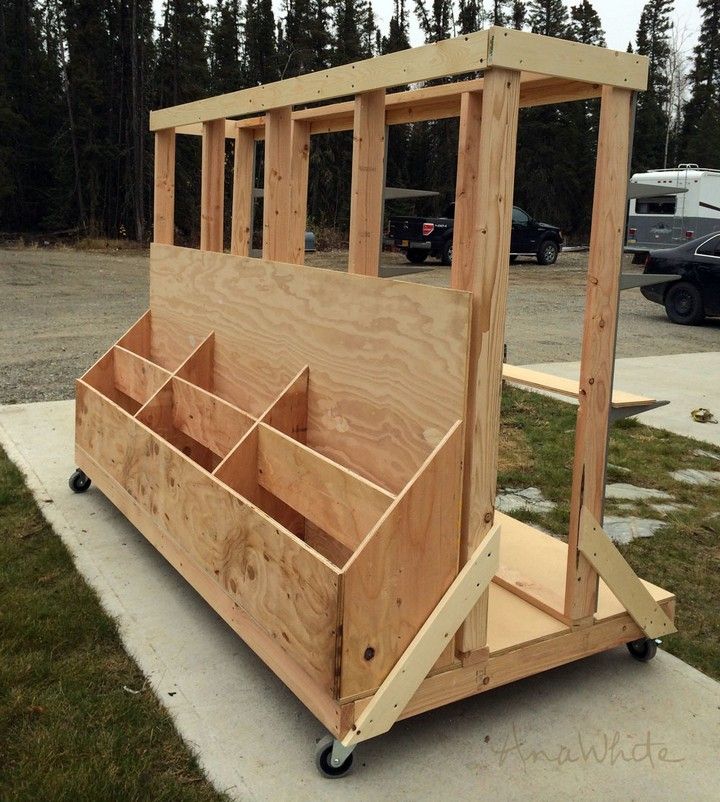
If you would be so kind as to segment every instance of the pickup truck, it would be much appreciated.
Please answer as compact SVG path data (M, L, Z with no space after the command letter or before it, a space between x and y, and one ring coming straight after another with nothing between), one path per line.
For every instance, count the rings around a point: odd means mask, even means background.
M414 264L421 264L429 257L439 258L443 265L450 265L452 261L454 211L454 202L447 209L444 217L434 218L408 217L391 217L388 222L388 240L397 248L405 252L408 260ZM563 240L559 227L536 221L519 207L513 207L510 258L511 263L519 256L534 256L540 265L549 265L555 262L562 248Z

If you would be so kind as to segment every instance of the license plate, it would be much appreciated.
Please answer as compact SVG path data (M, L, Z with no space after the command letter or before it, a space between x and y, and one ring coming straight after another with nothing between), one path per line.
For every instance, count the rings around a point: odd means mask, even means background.
M405 239L401 241L401 246L404 247L408 247L409 245L409 240Z

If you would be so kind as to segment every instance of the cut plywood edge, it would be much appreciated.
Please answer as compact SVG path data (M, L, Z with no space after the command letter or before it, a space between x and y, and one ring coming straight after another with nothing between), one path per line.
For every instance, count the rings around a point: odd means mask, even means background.
M568 544L553 536L496 510L495 519L502 527L503 534L500 550L500 564L494 582L532 604L540 610L563 622L563 612ZM603 621L624 614L627 610L602 578L599 583L598 604L595 621ZM644 580L639 580L655 602L661 604L674 598L672 593Z
M677 631L673 623L649 590L641 581L586 506L581 512L579 549L647 637L654 638Z
M523 367L506 364L503 364L503 378L512 384L550 392L567 397L577 399L580 392L579 381ZM618 409L632 407L649 407L657 404L657 399L638 395L622 391L614 390L612 398L612 407Z
M383 733L390 729L400 716L438 658L489 584L498 566L500 534L500 527L496 524L478 546L368 704L358 718L354 727L343 739L343 747L348 748L360 742Z

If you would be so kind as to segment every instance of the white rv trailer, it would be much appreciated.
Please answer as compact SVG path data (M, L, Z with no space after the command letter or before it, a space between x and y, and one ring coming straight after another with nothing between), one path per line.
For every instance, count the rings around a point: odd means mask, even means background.
M699 167L695 164L681 164L676 168L660 169L632 175L630 184L657 185L658 191L656 195L632 198L629 202L626 250L631 252L674 247L694 238L716 231L720 231L720 170Z

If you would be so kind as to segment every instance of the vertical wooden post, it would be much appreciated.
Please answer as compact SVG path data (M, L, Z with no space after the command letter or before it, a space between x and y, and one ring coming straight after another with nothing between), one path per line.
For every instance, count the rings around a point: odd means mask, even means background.
M496 487L502 361L509 267L509 256L520 84L520 72L494 67L485 74L475 177L469 174L463 178L464 185L474 184L475 211L472 229L467 231L470 238L463 245L471 254L460 258L460 263L472 267L465 275L454 269L453 286L473 292L467 412L465 422L465 455L461 528L461 562L466 562L492 526L493 522ZM487 590L465 622L458 636L458 648L463 654L486 647ZM471 111L477 113L478 100L466 100L466 127L472 123ZM465 143L472 139L472 132L465 130Z
M176 137L174 128L170 128L156 131L155 138L154 186L154 211L153 242L161 244L174 244L174 228Z
M203 123L202 144L201 210L200 250L223 252L224 177L225 157L225 119L219 119Z
M252 235L252 220L255 156L255 143L254 134L251 129L238 129L235 140L231 234L231 246L230 250L232 255L246 256L250 254Z
M382 226L385 173L384 165L385 143L385 89L380 89L357 95L355 99L349 245L348 272L377 276L379 272L379 261L382 242Z
M605 477L611 406L622 252L624 232L633 99L631 90L604 86L602 90L588 269L588 277L581 358L579 405L577 418L568 546L565 615L574 622L591 623L597 604L597 575L589 563L578 551L581 510L585 505L596 520L602 523L605 488Z
M291 107L284 107L267 112L265 120L265 155L264 178L263 229L263 258L274 261L289 262L292 254L289 239L290 232L292 131Z
M289 234L289 243L291 251L289 261L296 264L303 264L305 252L305 232L306 228L310 145L310 123L306 121L293 120L291 138L292 143L291 166L291 200L290 204L291 226Z
M451 286L456 289L467 289L473 286L474 265L473 238L478 182L480 142L480 134L482 118L482 94L477 92L471 93L464 92L461 97L455 206L453 245L453 256L451 268Z

